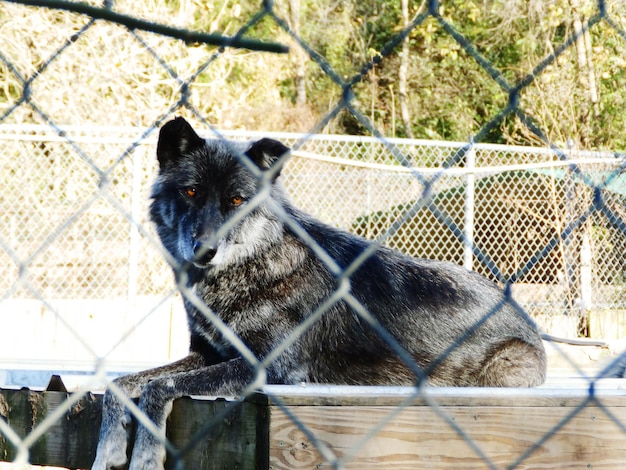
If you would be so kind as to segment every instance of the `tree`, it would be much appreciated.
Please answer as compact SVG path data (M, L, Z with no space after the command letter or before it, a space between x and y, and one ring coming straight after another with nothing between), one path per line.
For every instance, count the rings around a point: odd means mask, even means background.
M408 36L402 41L402 47L400 63L398 74L399 100L400 102L401 116L407 138L414 138L408 102L407 79L407 74L410 56L410 41ZM408 0L401 0L401 6L403 25L406 29L410 23L409 16Z

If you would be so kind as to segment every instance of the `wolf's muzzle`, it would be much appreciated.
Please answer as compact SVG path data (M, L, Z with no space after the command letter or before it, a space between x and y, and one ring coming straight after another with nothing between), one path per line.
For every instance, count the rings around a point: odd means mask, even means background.
M217 249L216 247L204 244L196 240L193 245L194 257L194 263L204 266L208 266L217 253Z

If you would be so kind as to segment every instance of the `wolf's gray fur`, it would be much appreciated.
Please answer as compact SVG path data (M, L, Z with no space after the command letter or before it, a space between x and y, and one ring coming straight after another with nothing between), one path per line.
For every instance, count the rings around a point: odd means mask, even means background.
M319 222L291 205L277 182L279 158L289 150L278 142L266 138L248 145L201 139L183 118L177 118L162 127L157 150L160 171L153 188L150 214L162 242L174 261L176 275L183 290L191 335L190 356L172 365L118 379L115 385L130 397L139 397L139 407L164 435L165 420L174 399L186 395L240 394L261 377L268 383L311 383L410 385L421 383L425 372L431 385L531 387L545 380L546 358L540 336L528 320L507 304L499 288L484 278L455 265L424 259L414 259L380 246L356 268L352 264L372 243ZM126 464L126 429L131 418L118 396L110 390L105 393L100 441L94 468L101 470ZM159 439L139 424L130 465L131 469L162 468L165 453ZM259 360L278 350L263 372L254 369L227 335L233 331L248 350ZM326 310L298 338L290 338L290 333L327 301ZM388 335L389 344L372 325L378 323ZM321 262L319 247L333 260ZM340 286L344 291L331 302L327 302ZM223 328L209 318L214 315L229 328ZM312 248L302 238L310 237L319 248ZM282 349L276 349L287 337L292 341ZM340 276L344 269L352 270L349 277ZM281 212L298 225L287 223Z

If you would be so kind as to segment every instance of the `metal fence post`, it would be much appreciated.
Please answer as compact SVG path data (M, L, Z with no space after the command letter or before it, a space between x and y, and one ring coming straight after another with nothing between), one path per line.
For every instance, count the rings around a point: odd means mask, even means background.
M593 306L592 272L592 265L593 259L589 233L586 229L582 236L580 258L581 264L580 273L581 295L581 313L586 319Z
M141 196L142 164L146 146L138 145L132 155L131 185L130 204L131 217L129 233L128 283L127 291L128 305L134 305L137 296L138 288L138 266L140 242L140 235L137 227L143 210Z
M466 153L465 164L467 172L466 177L466 182L464 206L464 235L465 239L464 248L464 260L463 264L466 269L473 270L473 247L474 225L475 195L475 147L471 146Z

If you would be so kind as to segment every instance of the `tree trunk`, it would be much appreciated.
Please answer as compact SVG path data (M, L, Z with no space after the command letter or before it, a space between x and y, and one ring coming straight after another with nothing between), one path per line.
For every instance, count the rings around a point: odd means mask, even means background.
M295 84L295 101L297 105L303 105L307 103L306 88L306 55L302 49L298 47L294 52L295 68L295 76L294 80ZM290 20L292 32L299 37L300 33L300 0L289 0L290 12Z
M590 138L592 117L597 117L600 113L598 92L592 58L591 38L587 26L587 21L581 14L579 10L580 4L580 0L571 0L571 4L573 12L573 26L574 32L577 36L575 45L579 70L578 80L588 97L590 106L581 117L582 121L580 140L582 149L590 146Z
M401 57L399 72L399 101L402 120L406 136L409 138L414 138L410 113L408 104L407 78L409 55L409 39L407 35L402 44ZM408 0L401 0L402 17L404 27L407 27L409 23Z

